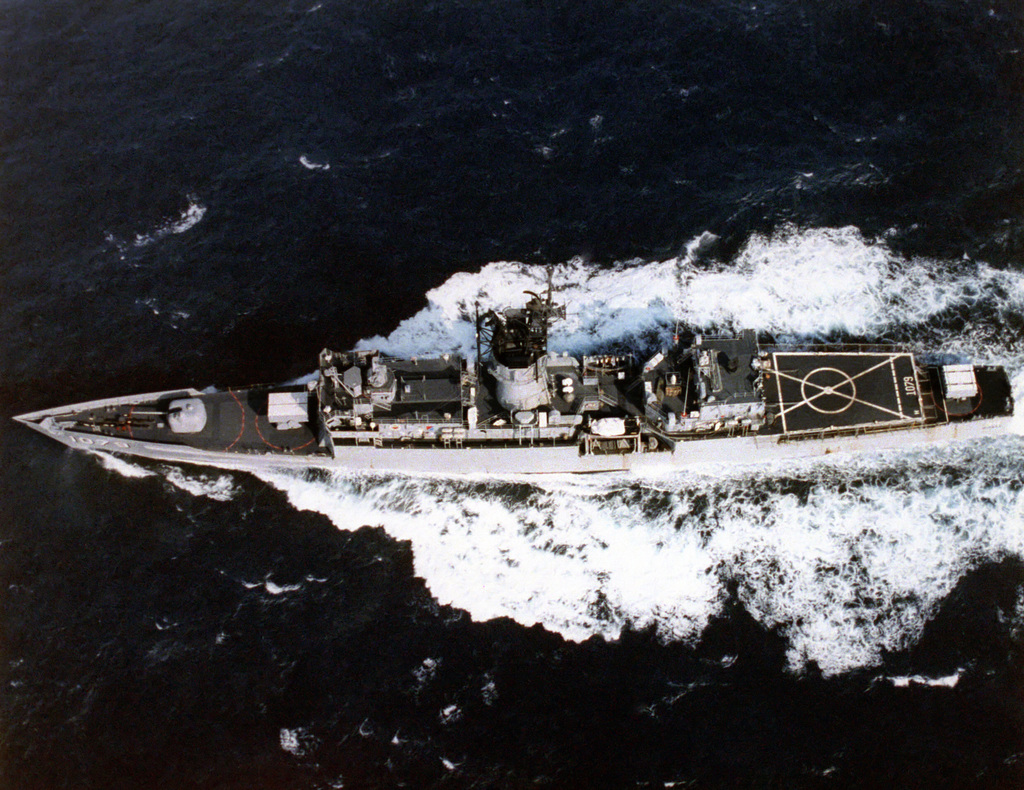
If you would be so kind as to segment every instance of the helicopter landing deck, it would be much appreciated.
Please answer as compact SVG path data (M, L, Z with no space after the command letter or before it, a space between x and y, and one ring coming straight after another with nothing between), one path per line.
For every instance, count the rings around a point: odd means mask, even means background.
M898 423L915 423L923 421L920 387L913 358L910 353L874 353L857 351L826 353L804 352L773 353L766 369L765 392L768 411L780 422L783 434Z

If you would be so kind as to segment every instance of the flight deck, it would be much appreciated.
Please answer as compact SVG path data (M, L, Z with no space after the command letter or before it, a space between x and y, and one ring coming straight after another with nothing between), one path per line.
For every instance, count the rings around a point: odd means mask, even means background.
M905 352L869 352L854 351L829 353L815 352L778 352L770 354L768 364L763 368L766 409L783 433L793 433L872 426L922 422L924 418L920 384L913 356Z

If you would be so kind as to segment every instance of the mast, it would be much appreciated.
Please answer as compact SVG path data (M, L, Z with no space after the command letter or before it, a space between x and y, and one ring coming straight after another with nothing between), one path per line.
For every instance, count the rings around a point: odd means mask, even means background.
M530 410L550 402L547 377L547 349L549 328L556 319L565 317L565 307L554 302L553 294L552 271L549 266L546 292L543 297L532 291L524 291L530 298L523 307L488 312L477 316L478 357L485 346L490 358L487 369L495 379L498 402L512 412Z
M480 377L479 377L481 362L481 340L479 303L478 300L475 304L475 336L476 348L475 369L478 382Z
M553 292L552 271L549 266L546 292L543 297L530 290L524 292L531 297L522 308L504 310L500 312L491 311L477 318L477 332L482 334L492 358L498 363L508 368L519 369L530 367L546 354L549 330L555 319L565 318L565 307L554 303Z

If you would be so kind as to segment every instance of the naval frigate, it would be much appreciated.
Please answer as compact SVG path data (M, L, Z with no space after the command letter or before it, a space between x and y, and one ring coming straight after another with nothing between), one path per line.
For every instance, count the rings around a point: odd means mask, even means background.
M996 365L926 363L904 348L888 345L785 346L763 343L751 329L730 336L686 335L644 361L616 350L579 356L549 352L548 335L553 322L565 317L565 306L555 303L550 278L545 295L529 292L525 306L476 314L476 359L453 354L399 359L374 351L321 351L316 379L301 383L204 390L180 389L75 404L21 415L15 419L75 449L242 470L316 467L413 473L462 474L572 473L668 468L711 462L740 463L897 448L913 443L975 439L1007 432L1014 407L1007 371Z

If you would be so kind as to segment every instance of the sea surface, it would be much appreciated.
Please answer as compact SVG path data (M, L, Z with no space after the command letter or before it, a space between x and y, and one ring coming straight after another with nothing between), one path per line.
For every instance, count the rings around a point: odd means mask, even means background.
M813 462L704 468L660 475L491 479L312 473L247 475L75 453L10 421L11 415L75 401L182 386L236 385L300 378L315 369L318 350L378 347L395 354L471 352L474 308L506 305L542 285L548 268L570 314L552 333L554 350L655 349L676 330L754 329L784 340L895 340L934 357L1005 363L1024 405L1024 5L1006 0L636 0L249 1L0 0L0 788L15 790L154 788L1019 788L1024 786L1024 438Z

